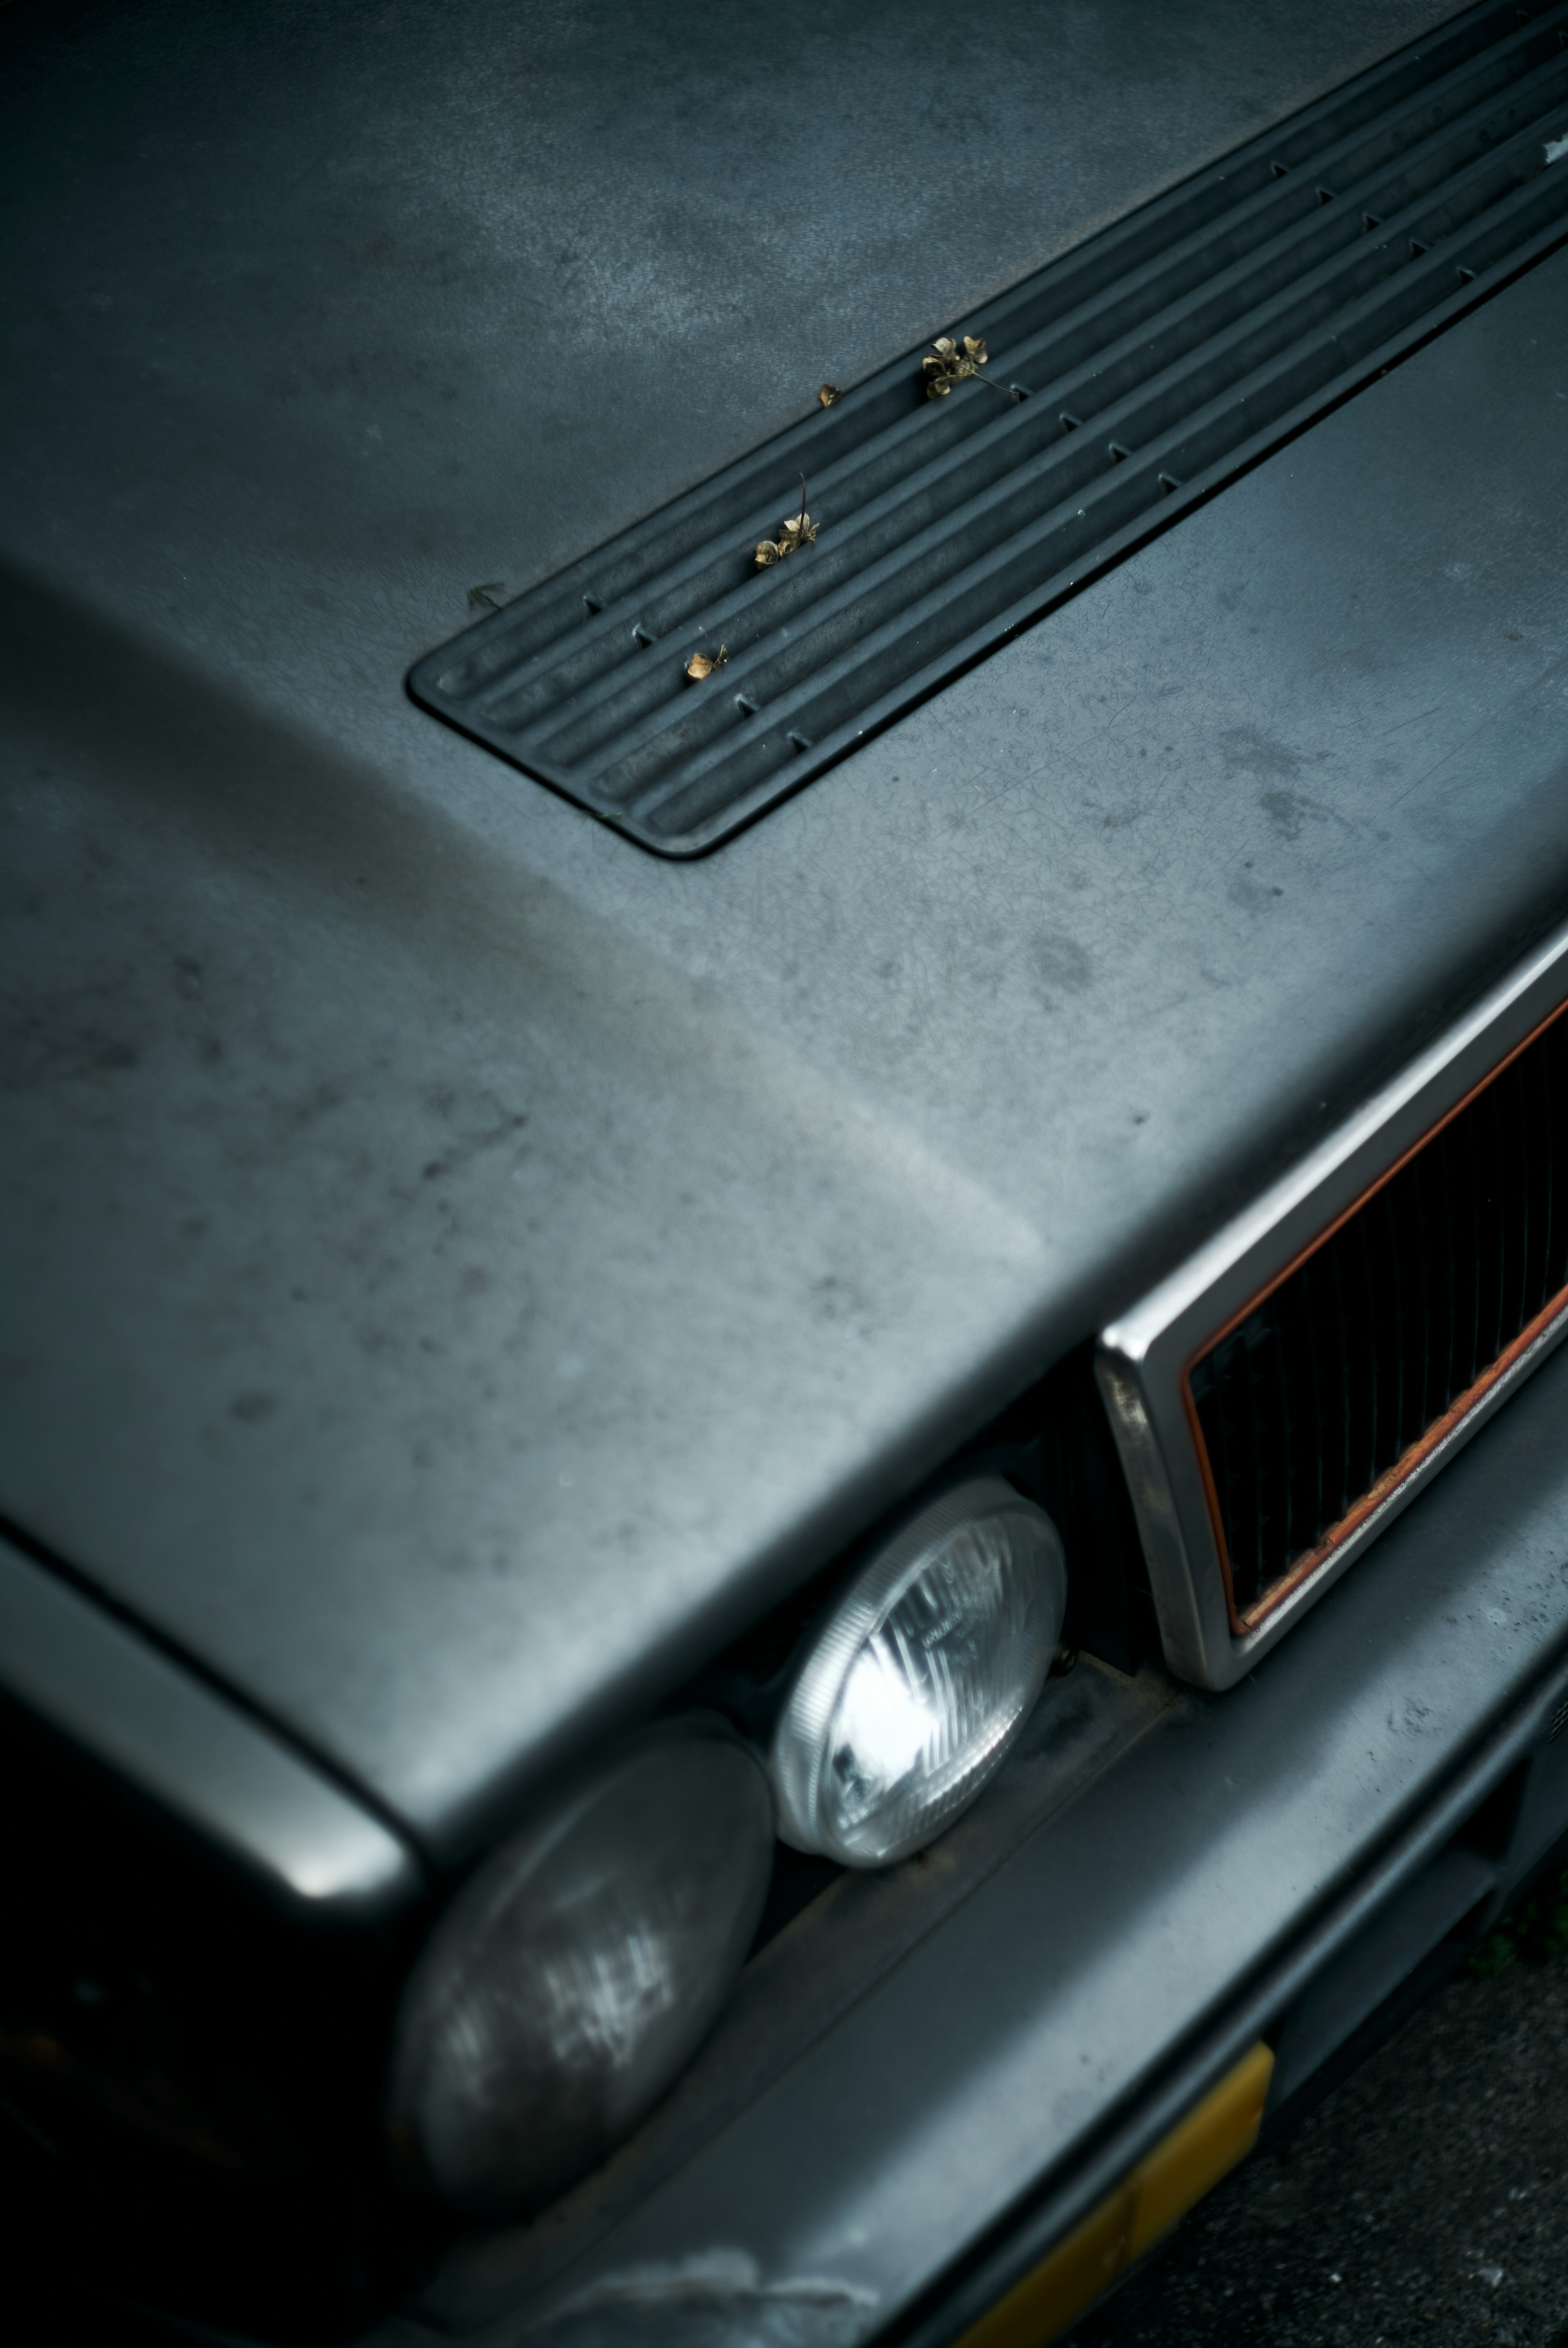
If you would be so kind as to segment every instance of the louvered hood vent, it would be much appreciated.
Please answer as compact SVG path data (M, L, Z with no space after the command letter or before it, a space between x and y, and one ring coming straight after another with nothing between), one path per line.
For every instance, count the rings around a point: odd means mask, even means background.
M689 856L710 848L825 767L1568 235L1568 6L1527 9L1510 3L1474 9L1036 273L955 329L989 345L986 375L929 400L917 352L472 628L416 666L410 689L424 705L659 853ZM797 510L803 472L817 540L762 568L753 551ZM728 657L698 681L687 666L723 646Z

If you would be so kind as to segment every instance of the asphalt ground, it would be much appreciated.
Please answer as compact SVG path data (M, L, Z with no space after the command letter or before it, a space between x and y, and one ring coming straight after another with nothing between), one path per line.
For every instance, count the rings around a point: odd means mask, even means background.
M1068 2348L1568 2348L1568 1876L1512 1915L1495 1938L1287 2137L1258 2152L1191 2213L1108 2300L1071 2331Z

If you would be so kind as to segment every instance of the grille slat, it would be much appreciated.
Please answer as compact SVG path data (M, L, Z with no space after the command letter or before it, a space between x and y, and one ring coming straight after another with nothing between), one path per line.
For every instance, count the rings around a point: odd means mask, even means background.
M1543 1143L1532 1159L1530 1198L1531 1245L1526 1263L1526 1310L1532 1318L1550 1292L1551 1249L1551 1198L1549 1105L1545 1097L1543 1068L1533 1064L1522 1076L1523 1096L1520 1113L1526 1125L1535 1124L1543 1135Z
M1556 1102L1553 1098L1546 1066L1543 1062L1537 1072L1538 1097L1537 1114L1545 1140L1542 1154L1543 1199L1540 1220L1543 1227L1542 1252L1544 1267L1538 1311L1558 1283L1556 1248L1561 1220L1556 1210L1556 1169L1558 1162L1555 1127Z
M1254 1622L1296 1576L1351 1530L1376 1488L1389 1488L1419 1462L1433 1427L1484 1392L1521 1339L1568 1303L1568 1204L1556 1192L1568 1169L1562 1124L1568 1112L1568 1018L1560 1013L1192 1365L1188 1382L1200 1437L1213 1473L1214 1503L1237 1622Z
M1291 1407L1291 1354L1285 1327L1276 1325L1270 1329L1268 1349L1278 1423L1283 1438L1277 1474L1275 1478L1275 1512L1286 1549L1292 1548L1295 1519L1294 1482L1300 1448L1295 1441L1295 1416Z
M1326 1520L1334 1521L1346 1511L1353 1487L1351 1458L1352 1354L1348 1307L1344 1292L1342 1251L1334 1251L1323 1259L1332 1275L1336 1308L1337 1424L1338 1430L1337 1499L1324 1509ZM1255 1586L1262 1586L1261 1569L1255 1578Z
M1438 1267L1438 1282L1440 1292L1440 1334L1431 1348L1425 1404L1429 1422L1440 1413L1441 1393L1450 1391L1456 1325L1457 1270L1452 1244L1453 1225L1449 1133L1445 1130L1418 1161L1436 1197L1428 1230L1431 1260Z
M1403 1443L1412 1442L1435 1414L1430 1398L1431 1388L1432 1300L1422 1273L1429 1224L1428 1187L1419 1160L1414 1183L1415 1210L1398 1233L1401 1252L1401 1275L1407 1292L1411 1296L1418 1324L1410 1365L1408 1415L1401 1430Z
M1374 1312L1375 1274L1368 1225L1358 1217L1351 1229L1358 1262L1355 1267L1358 1276L1351 1292L1358 1307L1353 1326L1364 1363L1365 1403L1357 1431L1359 1440L1353 1466L1356 1488L1364 1488L1375 1479L1379 1417L1383 1386L1378 1330Z
M1474 1120L1465 1121L1467 1199L1471 1272L1468 1343L1460 1383L1466 1386L1473 1382L1484 1359L1482 1324L1486 1308L1487 1262L1484 1251L1485 1236L1482 1219L1481 1171L1479 1160L1479 1139Z
M477 625L414 670L410 688L425 705L661 853L691 854L711 846L1088 580L1291 431L1568 234L1568 170L1546 160L1550 141L1568 128L1568 6L1482 6L1018 285L957 329L987 336L994 382L1027 389L1016 404L968 382L930 403L912 355ZM818 541L760 572L752 552L797 506L803 471ZM724 645L728 661L697 685L685 674L690 654Z
M1297 1421L1304 1428L1297 1483L1293 1498L1296 1520L1315 1523L1322 1521L1323 1501L1324 1431L1322 1404L1322 1356L1317 1334L1314 1282L1310 1276L1300 1284L1297 1329L1293 1348L1297 1365Z
M1503 1162L1508 1172L1514 1210L1504 1227L1504 1272L1503 1327L1517 1330L1532 1316L1528 1303L1531 1238L1529 1172L1522 1096L1523 1075L1517 1062L1503 1076L1507 1148Z
M1453 1278L1453 1312L1447 1376L1441 1393L1459 1391L1470 1382L1473 1348L1476 1268L1472 1222L1470 1138L1468 1128L1459 1134L1442 1136L1448 1186L1445 1255Z
M1486 1290L1476 1373L1501 1352L1505 1318L1507 1207L1507 1186L1503 1157L1504 1135L1501 1107L1501 1082L1490 1087L1478 1105L1481 1116L1476 1145L1483 1168L1479 1215L1485 1243Z

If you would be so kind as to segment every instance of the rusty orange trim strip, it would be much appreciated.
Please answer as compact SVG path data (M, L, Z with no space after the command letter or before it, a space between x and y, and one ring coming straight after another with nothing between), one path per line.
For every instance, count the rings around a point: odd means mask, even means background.
M1297 1558L1244 1614L1236 1607L1228 1548L1212 1468L1191 1386L1192 1371L1349 1220L1568 1010L1567 1002L1559 1004L1378 1177L1194 1351L1181 1372L1181 1395L1199 1466L1222 1571L1228 1618L1234 1633L1240 1636L1254 1628L1307 1579L1404 1482L1466 1416L1568 1303L1568 1286L1558 1292L1509 1345L1323 1537L1316 1546Z

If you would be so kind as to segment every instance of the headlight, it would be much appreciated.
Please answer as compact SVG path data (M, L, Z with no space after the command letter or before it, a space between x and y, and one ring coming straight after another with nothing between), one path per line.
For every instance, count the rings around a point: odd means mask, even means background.
M476 2213L540 2203L555 2195L623 2138L666 2091L708 2031L745 1957L765 1898L774 1845L771 1797L758 1760L723 1724L699 1716L652 1732L545 1822L505 1845L466 1885L439 1922L411 1975L397 2019L390 2085L393 2142L444 2199Z
M781 1836L797 1849L825 1853L851 1867L886 1866L927 1844L973 1799L1000 1763L1037 1698L1061 1632L1067 1584L1061 1542L1050 1518L999 1478L982 1477L952 1489L913 1518L860 1574L815 1639L784 1705L771 1753Z

